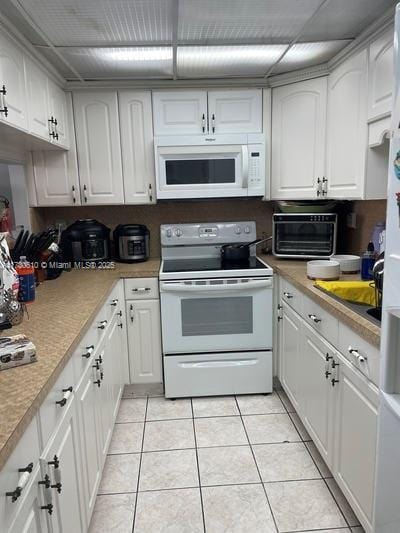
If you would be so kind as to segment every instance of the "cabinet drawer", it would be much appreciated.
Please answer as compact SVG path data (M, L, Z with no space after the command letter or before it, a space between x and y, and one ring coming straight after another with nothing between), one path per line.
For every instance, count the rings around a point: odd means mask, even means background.
M18 514L26 495L29 491L36 473L39 466L40 444L37 423L36 416L29 425L0 473L0 531L8 531L8 527ZM13 492L19 485L23 486L18 497L13 502L11 496L6 496L6 492ZM20 472L17 470L25 468L32 463L32 472Z
M39 413L39 421L43 442L43 446L45 447L55 429L62 419L67 405L72 400L75 383L73 367L73 362L71 359L64 369L53 387L40 408ZM72 387L72 391L68 390Z
M379 374L380 354L379 349L365 341L365 340L343 323L339 322L339 336L338 347L343 356L352 363L367 377L376 385L378 386L379 382Z
M338 320L332 315L308 297L304 295L303 298L303 317L307 323L313 327L317 331L328 341L335 346L337 346L338 340Z
M159 293L158 278L133 278L124 280L125 288L125 300L136 299L159 299Z
M284 301L300 314L302 313L303 301L303 296L302 292L295 287L289 282L285 279L281 277L281 286L280 291L281 299Z

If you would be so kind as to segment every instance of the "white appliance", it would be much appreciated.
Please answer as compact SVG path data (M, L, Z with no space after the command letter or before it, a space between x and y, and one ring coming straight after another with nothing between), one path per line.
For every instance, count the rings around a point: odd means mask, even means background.
M162 327L165 395L170 398L183 397L272 392L272 335L273 313L273 271L269 266L256 257L254 246L248 261L238 264L224 263L221 258L221 245L240 242L253 242L256 238L256 222L234 222L230 223L221 223L161 225L162 262L160 272L161 321Z
M222 197L234 197L265 196L265 137L261 134L231 134L229 135L192 136L167 136L155 138L155 155L156 169L157 199L215 198Z
M400 36L400 3L396 9L394 44L395 70L395 93L392 117L392 130L389 163L389 171L384 274L381 353L381 373L380 384L381 392L378 431L378 441L374 520L374 533L398 533L400 529L400 371L400 62L399 40Z

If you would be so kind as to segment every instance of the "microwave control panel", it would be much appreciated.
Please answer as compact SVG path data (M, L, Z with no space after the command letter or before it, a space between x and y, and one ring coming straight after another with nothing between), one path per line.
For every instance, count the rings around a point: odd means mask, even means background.
M259 145L252 145L248 144L248 184L249 188L254 188L262 186L265 164L264 157L264 153L263 146Z

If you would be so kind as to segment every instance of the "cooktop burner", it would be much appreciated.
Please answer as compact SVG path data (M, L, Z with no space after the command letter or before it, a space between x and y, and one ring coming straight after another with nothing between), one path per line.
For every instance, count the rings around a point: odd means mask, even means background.
M247 261L238 263L225 262L216 257L216 258L177 259L164 259L163 272L168 273L180 272L184 273L185 272L218 271L260 269L267 269L266 265L255 257L250 257Z

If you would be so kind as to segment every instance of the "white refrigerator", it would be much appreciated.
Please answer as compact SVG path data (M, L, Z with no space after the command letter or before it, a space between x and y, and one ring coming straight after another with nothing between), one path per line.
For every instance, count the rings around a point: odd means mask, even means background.
M378 440L375 497L374 533L400 533L400 54L399 49L400 27L400 3L396 8L394 44L395 70L395 89L392 119L389 167L385 260L384 274L381 352L380 405L378 428Z

